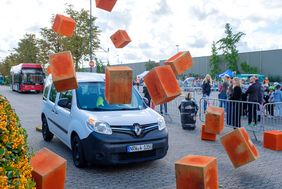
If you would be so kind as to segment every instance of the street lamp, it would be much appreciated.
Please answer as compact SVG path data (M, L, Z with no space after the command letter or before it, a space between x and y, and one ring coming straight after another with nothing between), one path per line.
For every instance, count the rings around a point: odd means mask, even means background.
M179 45L176 45L177 51L178 53L179 51Z
M90 65L93 65L92 49L92 0L90 0L90 30L89 28L90 32L90 48L89 52L90 60L89 64L90 68L90 72L92 72L92 67L94 67Z

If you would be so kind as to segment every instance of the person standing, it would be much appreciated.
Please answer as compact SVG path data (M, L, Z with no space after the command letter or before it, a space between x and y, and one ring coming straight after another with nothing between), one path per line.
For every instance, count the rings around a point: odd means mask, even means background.
M247 90L246 93L248 96L248 102L252 102L248 104L248 122L249 126L253 121L256 126L257 123L257 114L258 106L259 105L255 104L259 102L259 95L260 89L258 85L257 85L255 81L256 79L255 77L251 77L250 80L250 85Z
M150 95L147 88L145 84L144 84L143 88L143 92L145 99L146 97L148 101L146 102L145 102L148 107L150 107L151 99Z
M136 84L138 92L139 92L140 81L140 77L137 77L136 82Z
M220 101L220 105L218 106L223 107L224 107L224 109L226 108L227 92L229 85L229 77L230 76L226 75L224 77L223 83L219 92L220 92L218 96L218 97Z
M230 108L230 112L228 112L227 119L229 116L229 125L233 126L234 128L241 127L241 113L242 105L240 101L241 101L242 95L242 90L240 85L240 81L239 78L235 77L232 82L233 86L233 89L231 94L230 95L230 101L231 99Z
M275 103L274 106L274 110L275 116L282 116L282 96L281 85L277 85L275 88L275 91L273 93L273 102Z
M163 116L163 106L164 108L164 114L167 115L168 114L167 111L167 103L163 103L165 104L160 104L160 112Z
M204 102L204 111L206 111L207 107L207 101L206 99L210 96L211 90L211 86L212 80L210 75L208 73L203 81L202 86L202 90L203 98L205 99Z

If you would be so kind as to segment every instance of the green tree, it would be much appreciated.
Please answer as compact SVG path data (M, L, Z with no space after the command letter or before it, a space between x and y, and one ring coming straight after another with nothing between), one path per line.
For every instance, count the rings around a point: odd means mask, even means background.
M18 54L14 53L11 53L7 56L6 56L2 63L0 65L0 70L1 74L6 75L4 76L9 76L10 72L10 68L13 66L18 64L19 63L18 60Z
M236 44L238 43L243 35L246 35L242 32L239 32L234 34L231 27L229 23L228 22L225 26L225 32L226 36L218 41L217 40L217 44L219 44L219 50L221 50L223 51L224 59L227 63L228 67L230 70L238 72L238 66L239 56Z
M102 62L103 61L96 59L98 58L95 58L96 62L96 72L99 73L105 73L105 67Z
M217 74L219 74L221 71L219 64L220 59L219 58L217 50L216 43L213 41L211 50L212 54L209 59L210 66L211 70L211 75L213 79Z
M149 61L145 63L146 72L147 71L149 71L158 65L156 63L155 61L147 60Z
M258 68L253 66L251 66L246 62L245 61L240 64L241 68L244 73L253 74L257 74L258 72Z
M74 33L72 37L68 37L60 36L54 32L53 32L52 28L45 28L47 27L41 29L41 34L42 38L39 42L40 48L39 58L40 56L40 62L48 62L49 54L53 53L57 53L63 51L71 51L75 65L77 71L81 62L82 64L83 59L88 56L90 49L90 44L89 46L90 39L89 28L90 24L90 20L89 11L82 9L80 11L74 10L72 5L67 5L65 13L71 17L76 21L76 28ZM95 24L96 19L95 16L92 20L92 30L93 38L92 42L93 50L94 51L98 48L100 43L98 36L100 32ZM54 20L54 15L51 19L51 25Z
M37 38L36 38L35 34L25 34L23 39L20 39L19 44L18 42L18 47L14 49L16 54L17 54L17 63L37 63L38 57L37 59L39 50Z

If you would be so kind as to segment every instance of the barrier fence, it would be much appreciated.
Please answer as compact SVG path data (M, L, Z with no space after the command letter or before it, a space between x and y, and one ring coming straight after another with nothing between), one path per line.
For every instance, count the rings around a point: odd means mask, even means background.
M208 106L215 106L224 108L225 116L225 126L230 127L244 127L248 130L252 132L256 140L262 139L263 131L268 130L282 130L282 102L276 103L269 103L262 105L256 102L240 101L220 99L202 98L200 100L199 118L201 122L205 122L205 112Z

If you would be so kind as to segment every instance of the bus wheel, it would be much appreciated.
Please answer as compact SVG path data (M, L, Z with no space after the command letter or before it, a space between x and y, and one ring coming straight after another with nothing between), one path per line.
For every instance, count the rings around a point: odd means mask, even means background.
M54 135L50 132L48 125L47 120L45 116L43 116L42 121L42 135L44 140L48 142L50 142L52 139Z

